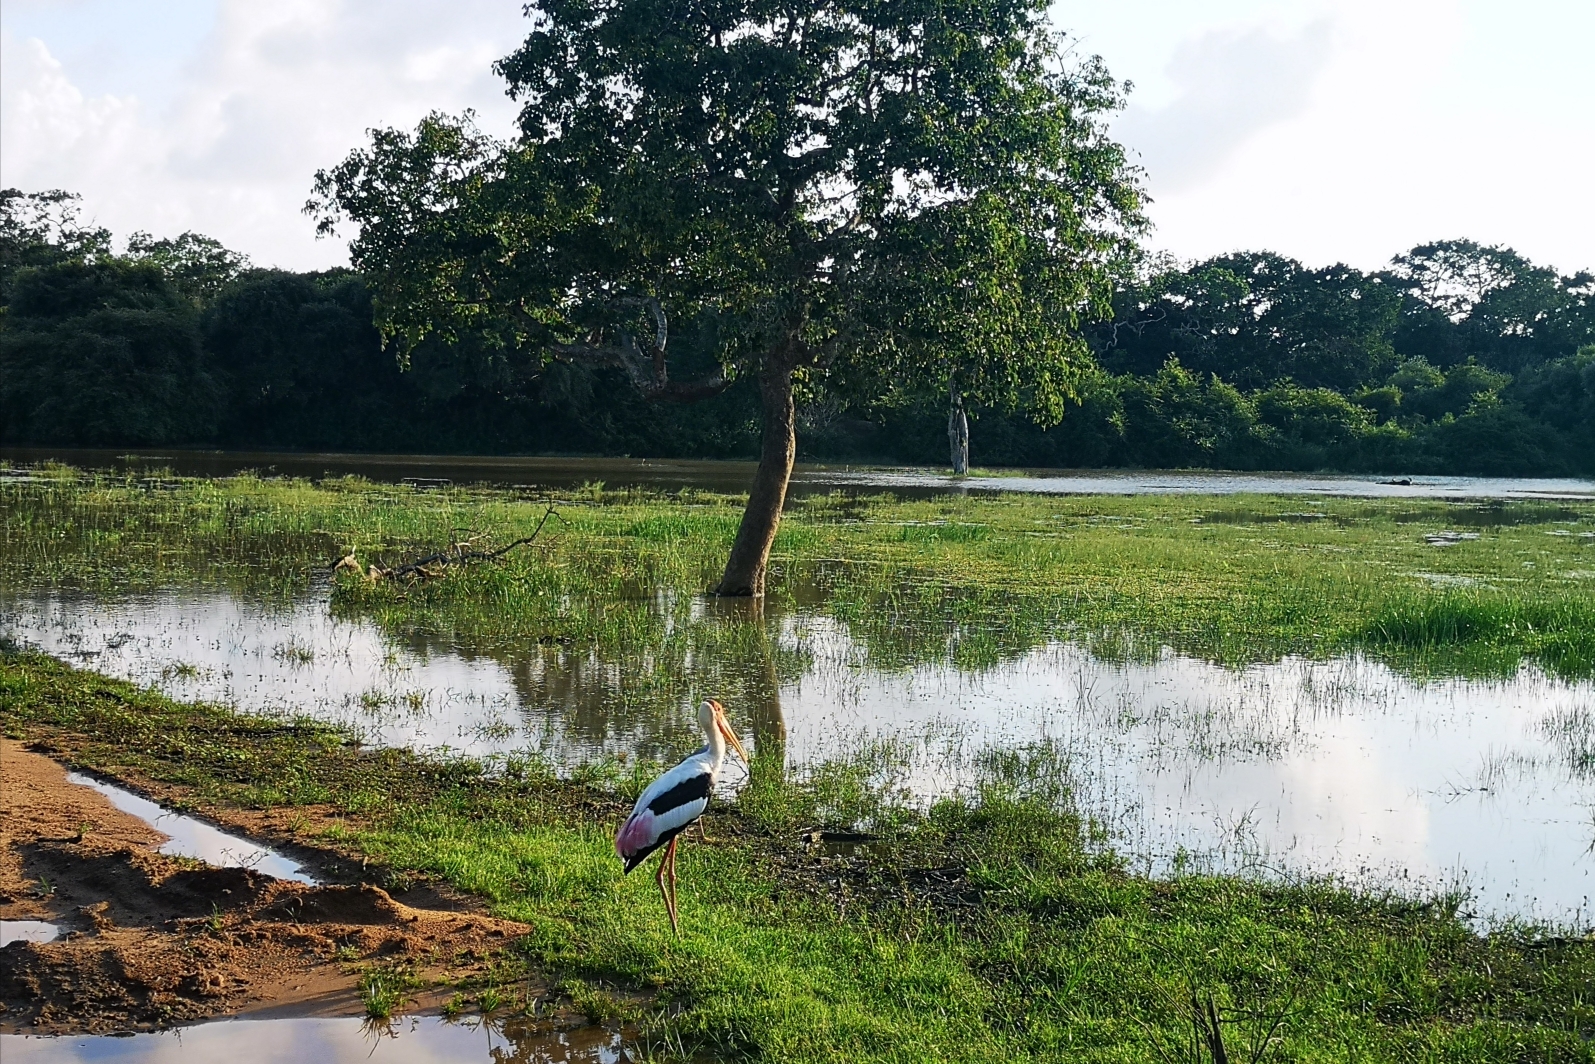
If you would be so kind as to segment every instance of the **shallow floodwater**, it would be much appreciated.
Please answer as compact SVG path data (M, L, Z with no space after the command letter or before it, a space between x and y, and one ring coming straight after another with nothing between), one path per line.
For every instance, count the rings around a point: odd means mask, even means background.
M0 1057L8 1064L28 1062L119 1064L206 1064L230 1060L261 1064L303 1064L321 1061L373 1061L391 1064L479 1064L514 1061L526 1064L616 1064L623 1059L621 1033L601 1026L562 1032L477 1021L449 1022L437 1017L411 1017L376 1027L361 1019L350 1017L218 1021L168 1031L128 1036L70 1037L0 1036Z
M671 491L687 487L727 493L747 492L756 464L744 461L668 460L588 457L512 457L167 450L131 454L107 449L0 447L0 460L20 465L57 461L81 467L137 473L166 471L185 476L223 477L247 471L269 476L322 477L356 475L377 481L512 485L557 490L590 483ZM789 494L798 495L836 491L888 492L907 497L1012 491L1048 494L1198 494L1274 493L1336 496L1481 499L1595 499L1595 481L1569 478L1511 478L1428 476L1327 475L1271 472L1013 469L994 476L953 477L936 470L916 468L803 464L795 467Z
M335 619L323 597L266 607L219 592L103 600L54 594L0 602L0 633L109 674L152 684L177 697L228 702L248 712L301 712L352 727L369 743L489 755L533 750L565 763L617 753L671 759L697 744L690 711L697 697L722 694L739 729L759 747L783 744L788 765L801 766L884 742L899 783L924 798L970 784L981 750L1045 743L1067 768L1084 810L1104 823L1121 850L1153 873L1179 868L1324 873L1412 889L1467 888L1477 913L1589 924L1595 883L1595 684L1562 682L1529 668L1502 680L1414 679L1360 656L1318 662L1296 658L1235 669L1167 651L1108 661L1073 643L1053 642L976 672L941 663L883 668L837 619L805 610L740 613L697 602L685 613L660 600L636 601L631 608L664 612L674 626L756 625L760 638L715 642L740 651L679 657L682 685L660 684L661 647L611 661L588 649L547 646L487 653L422 639L395 640L370 622Z
M144 821L169 838L157 848L160 853L196 859L216 867L243 867L277 878L313 885L318 883L300 865L268 848L241 837L232 835L198 819L167 809L126 789L74 772L67 775L68 782L91 788L106 796L114 807Z

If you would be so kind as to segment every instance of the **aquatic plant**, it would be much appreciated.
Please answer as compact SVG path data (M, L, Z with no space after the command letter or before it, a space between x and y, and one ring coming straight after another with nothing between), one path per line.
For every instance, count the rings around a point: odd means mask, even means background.
M880 668L945 661L967 669L984 668L1054 639L1078 639L1109 653L1156 653L1163 647L1229 664L1360 650L1409 671L1501 675L1530 660L1563 677L1595 672L1595 591L1565 574L1589 569L1595 504L1312 499L1313 520L1297 520L1304 501L1269 497L953 497L916 501L835 494L794 500L773 550L764 612L701 608L736 522L738 499L697 492L673 495L636 491L550 493L464 488L425 492L357 480L165 480L150 490L142 479L56 470L50 476L0 484L0 589L14 593L43 587L119 591L218 583L258 596L290 597L320 584L346 553L387 568L470 534L503 545L531 533L552 500L566 519L523 552L411 588L340 579L331 596L335 613L372 618L398 636L427 635L486 651L547 645L594 646L610 659L644 652L670 660L701 638L754 651L770 639L751 630L794 609L838 619ZM1436 549L1424 535L1452 527L1477 527L1481 537ZM1469 586L1436 585L1437 575Z

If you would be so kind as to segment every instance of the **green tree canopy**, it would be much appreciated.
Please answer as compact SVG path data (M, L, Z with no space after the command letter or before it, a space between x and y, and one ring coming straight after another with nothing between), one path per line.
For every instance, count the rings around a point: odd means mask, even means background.
M95 262L65 261L19 269L14 275L0 345L0 437L57 443L92 444L185 442L204 437L213 430L220 391L204 365L194 308L153 265L106 257Z
M175 289L187 296L198 308L210 305L224 289L248 268L250 262L246 256L228 249L213 238L190 231L175 238L156 239L146 232L133 233L128 242L127 257L135 261L146 262L159 268Z
M1113 321L1095 330L1103 363L1116 370L1152 374L1171 356L1192 370L1214 374L1245 389L1264 388L1287 379L1304 386L1349 390L1384 378L1398 362L1390 337L1401 311L1401 293L1381 281L1342 264L1313 270L1290 258L1267 252L1243 252L1213 258L1184 269L1171 266L1119 291Z
M1595 276L1587 271L1563 277L1553 269L1534 264L1509 247L1482 245L1470 240L1452 240L1420 245L1394 259L1386 280L1409 296L1400 341L1412 338L1406 347L1437 366L1474 356L1491 368L1511 373L1562 357L1595 340Z
M793 458L793 388L830 384L865 391L945 387L956 373L964 392L984 401L1022 404L1055 419L1086 356L1079 325L1108 304L1113 273L1142 224L1136 176L1103 126L1122 94L1098 61L1070 61L1039 0L947 0L933 4L829 0L797 8L753 0L684 6L658 0L552 1L532 10L533 32L498 68L522 106L519 137L505 145L482 135L466 118L430 117L412 134L387 129L318 180L310 206L328 232L344 217L359 224L351 256L375 287L378 327L405 352L430 336L483 338L485 347L544 362L555 359L619 366L651 398L691 401L720 391L741 374L758 376L765 429L760 468L720 592L759 594Z

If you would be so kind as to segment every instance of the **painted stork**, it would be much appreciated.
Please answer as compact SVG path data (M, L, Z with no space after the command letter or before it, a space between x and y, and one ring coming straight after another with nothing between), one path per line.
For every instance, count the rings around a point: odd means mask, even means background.
M615 849L628 874L658 848L666 847L655 876L675 933L679 935L676 895L675 860L678 834L699 821L706 810L729 743L746 764L748 758L719 701L709 699L699 705L698 720L707 738L706 745L660 776L644 790L616 836Z

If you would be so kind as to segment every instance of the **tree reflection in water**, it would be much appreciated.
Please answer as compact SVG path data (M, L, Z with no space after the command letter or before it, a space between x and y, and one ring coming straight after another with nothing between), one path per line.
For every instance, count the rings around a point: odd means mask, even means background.
M758 599L727 599L660 592L606 603L606 638L584 645L551 636L484 647L413 632L401 641L417 655L450 654L495 661L508 671L515 689L520 729L557 762L570 762L623 751L662 762L674 761L702 743L693 711L703 697L721 699L740 733L752 736L755 761L785 769L787 728L781 702L781 683L795 683L809 663L806 651L779 638L787 608Z

